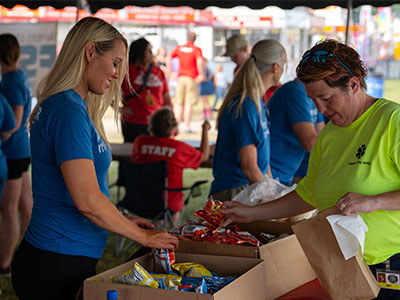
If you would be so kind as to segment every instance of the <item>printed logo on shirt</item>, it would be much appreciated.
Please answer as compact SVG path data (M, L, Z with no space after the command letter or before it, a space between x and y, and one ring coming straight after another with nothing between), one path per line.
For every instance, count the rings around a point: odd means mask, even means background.
M146 83L146 86L149 87L158 87L163 85L162 81L154 74L150 74ZM141 74L135 79L134 84L141 86L143 85L143 73L141 70Z
M362 144L362 145L358 147L356 151L355 156L357 159L357 161L353 161L348 163L348 165L371 165L371 162L369 161L365 161L361 160L364 155L365 155L366 149L367 148L365 144Z
M266 138L268 137L270 133L268 125L266 121L262 120L261 123L263 130L265 139Z
M194 52L194 49L190 47L181 47L178 49L182 52L186 53L190 53Z
M365 144L364 144L360 146L357 151L356 156L358 159L362 159L361 158L365 153L366 148Z
M103 153L107 151L107 145L105 144L100 136L97 131L96 131L98 147L98 151L100 154Z
M164 146L152 145L142 145L141 148L141 154L147 154L163 156L172 157L173 155L176 151L176 149L174 148Z
M33 122L32 123L36 122L34 121L39 121L40 115L42 111L42 107L38 107L38 108L35 115L33 119Z
M312 121L313 124L316 124L317 122L318 111L315 107L315 109L310 109L309 111Z

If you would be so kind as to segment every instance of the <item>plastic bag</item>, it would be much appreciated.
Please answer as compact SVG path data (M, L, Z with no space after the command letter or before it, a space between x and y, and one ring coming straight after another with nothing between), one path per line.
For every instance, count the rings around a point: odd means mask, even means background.
M297 184L288 187L282 184L277 180L273 179L266 174L261 181L255 183L243 190L235 196L232 200L243 203L247 205L253 206L264 202L268 202L279 198L294 190L296 188Z

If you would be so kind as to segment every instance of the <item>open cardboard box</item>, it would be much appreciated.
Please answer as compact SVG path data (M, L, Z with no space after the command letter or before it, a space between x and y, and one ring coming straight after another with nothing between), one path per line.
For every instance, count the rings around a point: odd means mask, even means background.
M137 300L160 299L166 300L170 299L179 300L221 300L223 299L236 300L248 299L251 294L251 299L258 300L266 300L266 294L264 282L265 274L265 262L260 259L220 256L206 255L183 253L176 253L176 262L196 262L203 265L220 276L239 276L235 280L214 294L200 294L192 292L188 292L158 289L153 288L112 283L111 278L122 274L132 267L135 261L144 267L147 271L164 273L154 262L153 254L150 253L92 277L85 280L83 286L83 300L95 300L106 299L106 291L113 289L118 291L118 300L124 300L133 299Z
M227 256L233 256L255 258L262 258L265 262L265 276L263 280L263 284L266 288L266 299L271 300L283 295L296 288L316 278L315 274L296 238L289 223L270 221L261 221L248 224L237 224L241 230L247 231L258 237L261 232L280 235L284 232L292 235L259 247L251 246L218 244L206 242L189 241L183 240L179 242L179 246L177 252L205 254Z

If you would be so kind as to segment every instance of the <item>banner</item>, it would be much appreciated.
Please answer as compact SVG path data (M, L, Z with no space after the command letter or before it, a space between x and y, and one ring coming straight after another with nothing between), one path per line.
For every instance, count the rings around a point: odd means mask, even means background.
M0 34L7 33L13 34L18 40L21 47L21 52L20 67L29 77L31 81L33 90L33 97L35 94L37 85L44 75L49 71L55 60L56 56L57 27L57 23L39 23L35 24L27 23L12 23L4 24L4 23L0 25Z

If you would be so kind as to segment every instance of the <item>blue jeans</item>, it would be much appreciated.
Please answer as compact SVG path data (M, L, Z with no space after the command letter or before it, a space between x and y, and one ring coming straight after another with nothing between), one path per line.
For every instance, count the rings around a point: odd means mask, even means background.
M220 98L223 100L225 96L226 90L226 88L224 87L216 87L215 94L215 99L212 109L215 109L216 105Z
M374 299L383 300L400 300L400 290L396 290L386 289L381 288L377 298ZM393 255L390 259L390 268L391 270L400 271L400 253ZM379 263L381 264L371 265L369 267L375 277L376 277L376 269L381 269L385 270L385 266L386 267L384 263Z

